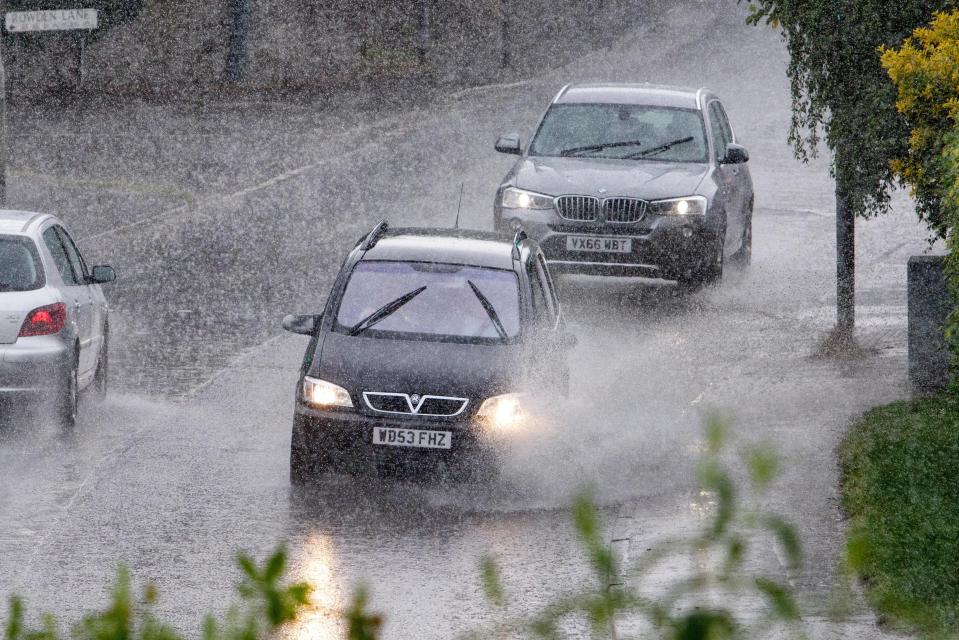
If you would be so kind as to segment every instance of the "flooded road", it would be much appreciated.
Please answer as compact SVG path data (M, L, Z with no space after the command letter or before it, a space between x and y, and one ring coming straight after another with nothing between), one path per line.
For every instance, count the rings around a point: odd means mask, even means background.
M56 607L69 621L102 602L119 562L128 566L137 581L154 581L161 594L159 609L190 634L198 634L203 612L225 610L238 574L232 559L238 549L262 556L287 539L296 576L316 584L315 607L290 638L341 638L340 614L356 584L370 584L373 609L385 612L387 638L447 638L496 617L482 596L478 558L488 552L500 558L512 612L530 611L591 578L565 511L573 494L591 486L611 532L626 513L637 552L651 533L687 521L703 418L715 411L729 416L738 439L768 442L782 452L784 473L768 503L797 522L807 549L807 566L792 579L816 624L824 615L842 539L833 450L847 423L868 406L905 396L905 258L926 248L924 236L903 199L888 217L859 224L859 319L867 357L847 364L810 357L834 319L832 185L823 161L806 167L793 161L784 142L789 118L784 52L773 32L743 26L743 8L730 1L694 16L671 10L656 15L636 33L569 66L516 85L478 89L391 113L311 112L308 106L244 105L190 109L128 105L109 116L125 123L118 152L66 180L65 155L43 166L54 182L26 173L12 183L13 201L24 208L56 208L76 230L89 259L116 264L122 278L114 288L114 394L102 408L87 402L77 432L65 435L46 425L0 430L0 598L21 593L33 611ZM523 442L507 457L500 482L487 486L333 477L308 490L292 492L287 478L293 388L306 339L278 331L282 314L317 310L350 244L382 217L394 224L451 225L461 183L465 194L461 220L467 227L490 228L492 195L510 160L491 151L496 134L519 129L525 137L552 94L570 80L640 80L709 86L723 97L738 135L749 150L757 195L753 265L747 273L731 272L722 287L682 296L666 283L568 278L559 283L567 315L580 340L572 355L571 396L562 424ZM177 155L136 127L149 111L152 133L177 143ZM878 636L860 606L856 637Z

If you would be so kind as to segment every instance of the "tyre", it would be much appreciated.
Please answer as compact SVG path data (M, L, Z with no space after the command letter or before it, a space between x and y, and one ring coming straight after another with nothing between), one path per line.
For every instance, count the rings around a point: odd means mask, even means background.
M291 439L289 472L291 485L303 485L308 483L316 476L316 467L313 459L312 452L306 439L301 430L293 429Z
M105 327L104 334L104 341L99 355L97 369L94 378L92 388L95 398L101 402L105 401L108 393L109 363L109 333Z
M695 269L681 276L677 281L680 288L685 291L690 292L696 291L707 285L719 284L722 280L724 271L725 251L724 252L725 235L724 230L718 234L710 251L712 257L707 259Z
M60 426L67 429L71 429L76 426L79 404L78 369L78 361L76 356L74 356L71 366L63 382L57 407L57 418Z
M730 257L731 262L740 268L748 267L751 263L752 231L752 215L750 214L744 229L740 249Z

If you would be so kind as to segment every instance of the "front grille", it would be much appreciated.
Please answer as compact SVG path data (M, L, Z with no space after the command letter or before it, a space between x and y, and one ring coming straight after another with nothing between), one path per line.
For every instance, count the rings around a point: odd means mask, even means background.
M363 397L366 404L373 411L383 413L448 417L459 415L465 408L468 403L468 398L427 395L421 396L413 394L386 392L364 392Z
M556 207L560 216L568 220L581 221L592 221L596 220L600 205L599 199L591 196L562 196L556 199Z
M647 203L643 200L632 198L609 198L603 201L603 209L605 218L607 222L621 223L631 223L640 221L645 216Z

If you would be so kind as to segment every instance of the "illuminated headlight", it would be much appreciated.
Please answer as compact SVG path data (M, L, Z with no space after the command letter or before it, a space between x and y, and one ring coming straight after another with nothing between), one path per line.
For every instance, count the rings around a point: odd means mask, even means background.
M703 215L706 213L707 201L705 197L701 196L692 196L688 197L653 201L649 203L649 212L656 215L676 215L680 216Z
M497 431L510 429L518 426L526 419L522 404L523 395L515 392L491 397L484 401L477 413L477 420Z
M323 408L330 407L344 407L351 408L353 405L349 392L345 389L339 386L326 381L309 377L304 377L303 382L303 395L306 402L311 405Z
M553 208L553 197L527 191L512 187L508 187L502 193L501 203L503 208L518 209L536 209L540 210Z

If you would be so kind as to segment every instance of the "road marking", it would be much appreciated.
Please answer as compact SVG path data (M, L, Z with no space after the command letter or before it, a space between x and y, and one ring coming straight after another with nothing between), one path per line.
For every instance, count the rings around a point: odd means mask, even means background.
M269 188L287 181L324 166L333 161L364 152L371 147L378 146L380 142L371 142L351 150L350 152L298 167L282 173L249 187L227 194L219 194L207 197L169 209L158 214L148 215L122 225L80 238L84 242L122 233L134 229L142 229L146 227L165 222L181 217L192 210L198 210L210 205L229 202Z
M206 379L191 388L184 394L183 398L192 398L196 395L204 390L221 377L228 371L234 370L240 363L254 355L262 349L271 344L286 336L286 333L280 333L250 347L242 352L227 364L216 371Z
M24 169L10 172L11 177L44 182L69 187L95 187L132 193L164 195L183 199L191 202L195 199L193 194L174 185L158 183L145 183L93 178L71 178Z
M468 87L452 93L448 95L448 98L456 100L471 94L486 91L515 88L532 84L533 80L527 79L519 81L506 83L497 83Z

